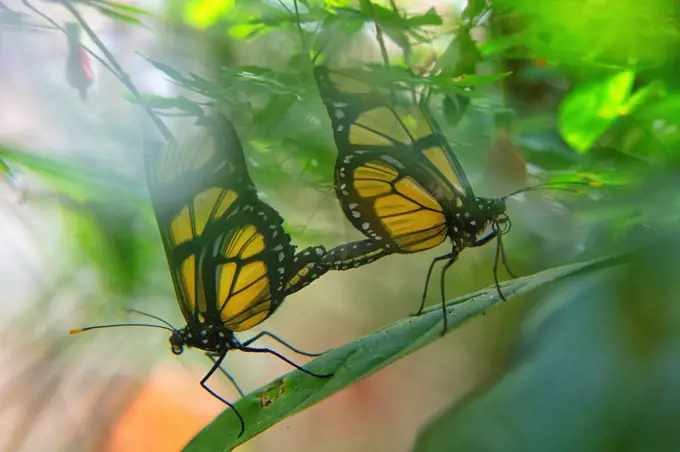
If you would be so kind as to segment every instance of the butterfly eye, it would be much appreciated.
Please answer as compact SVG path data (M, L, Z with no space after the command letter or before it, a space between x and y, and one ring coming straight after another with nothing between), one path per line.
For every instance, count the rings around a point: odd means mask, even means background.
M173 354L178 355L182 354L184 350L184 341L180 335L176 333L175 333L171 335L170 340L171 346L171 350Z
M498 233L503 235L509 232L511 228L511 221L509 217L505 214L500 214L495 220L492 227Z

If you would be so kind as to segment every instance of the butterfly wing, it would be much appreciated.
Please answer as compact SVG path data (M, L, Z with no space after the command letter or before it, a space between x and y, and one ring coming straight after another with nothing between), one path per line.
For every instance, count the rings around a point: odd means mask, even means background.
M447 236L446 212L462 205L464 199L473 197L469 182L443 136L433 125L425 110L408 102L397 103L395 98L377 87L366 82L371 77L330 71L326 66L317 66L314 70L315 78L332 123L336 145L339 151L335 172L336 193L346 216L357 228L374 241L383 241L385 249L405 253L416 252L439 245Z
M252 327L268 317L282 302L285 273L293 252L289 236L282 230L282 219L275 210L258 199L247 171L241 145L231 123L221 115L210 119L208 125L209 133L197 139L173 144L163 153L146 153L147 179L152 201L179 305L187 323L206 322L221 322L232 331L241 331Z
M260 323L273 313L283 301L287 269L290 267L293 248L290 243L290 237L282 229L282 219L276 210L256 198L244 197L234 203L233 209L213 224L206 234L209 242L202 255L200 266L206 286L216 289L209 293L214 294L215 301L207 304L207 315L213 322L219 314L219 321L232 331L244 331Z

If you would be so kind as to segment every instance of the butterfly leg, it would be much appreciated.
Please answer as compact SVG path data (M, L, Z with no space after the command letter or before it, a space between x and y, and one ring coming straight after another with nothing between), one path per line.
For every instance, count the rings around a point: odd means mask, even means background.
M457 258L457 254L455 255L452 254L450 258L444 265L441 272L440 281L441 302L442 306L443 320L443 329L441 333L442 337L447 331L448 327L448 316L446 303L445 286L445 276L446 272L451 265L455 262Z
M501 236L499 236L498 240L499 248L500 246L501 257L501 261L508 274L514 279L518 277L512 272L507 263L506 255L505 250L502 244L501 240Z
M218 368L226 377L231 383L241 396L242 397L246 396L232 375L230 374L220 365ZM213 352L206 352L205 355L215 364L219 358L220 354Z
M262 331L255 336L249 339L241 344L246 347L253 343L262 337L267 336L281 344L294 352L304 356L315 357L322 355L325 352L317 353L311 353L303 351L289 344L285 341L276 335L267 331Z
M428 269L420 306L417 312L411 315L413 316L417 316L421 315L424 309L426 300L427 291L432 272L436 263L442 260L451 259L454 257L454 253L447 253L449 254L439 256L433 259Z
M333 373L327 374L318 374L305 369L299 365L282 355L274 350L266 348L259 348L249 347L244 344L238 349L245 352L264 353L268 353L273 355L297 369L311 376L319 378L329 378L333 376Z
M505 254L502 250L501 240L499 235L497 244L495 256L493 269L494 281L496 288L501 300L505 301L506 299L501 289L499 280L498 275L498 267L499 261L502 255L502 260L505 265ZM514 275L510 274L514 277Z
M239 437L243 435L245 428L245 423L243 418L239 412L234 405L219 395L209 387L207 386L207 382L217 369L221 369L221 364L224 359L226 355L226 350L216 358L212 367L209 371L204 377L201 381L200 384L204 389L216 398L224 403L231 408L238 418L240 423L240 428Z
M502 245L502 234L500 234L495 230L488 234L476 242L475 242L473 246L480 246L484 245L493 239L497 237L497 243L495 256L493 269L494 281L498 293L501 299L505 302L505 297L502 292L500 286L498 275L499 260L501 262L511 276L516 279L516 277L510 269L507 264L505 251Z

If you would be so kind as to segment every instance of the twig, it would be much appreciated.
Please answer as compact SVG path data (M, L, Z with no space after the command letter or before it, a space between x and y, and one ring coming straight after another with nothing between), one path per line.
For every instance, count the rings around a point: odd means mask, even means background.
M165 124L148 105L132 82L131 78L118 63L115 58L77 10L69 0L62 0L61 3L71 14L83 29L91 40L108 61L108 64L100 57L88 49L84 45L83 48L99 62L103 64L117 78L123 83L147 114L163 136L167 142L173 142L174 138L171 132ZM57 27L68 36L73 38L71 35L54 21L29 3L29 0L23 0L23 3L30 9Z
M63 27L51 18L41 11L36 8L31 4L30 5L29 0L23 0L24 5L29 9L38 15L51 24L55 28L63 33L71 39L76 40L77 37L71 34L67 29ZM83 49L96 60L101 64L115 76L118 78L118 73L102 58L86 46L82 44L80 44Z
M389 73L390 67L390 62L389 57L384 41L382 33L382 29L380 27L376 13L370 0L362 0L361 3L369 9L375 26L376 34L376 38L378 42L385 68Z
M130 77L118 63L114 56L110 52L81 15L69 0L63 0L63 4L85 31L90 38L118 73L119 79L130 91L140 104L154 123L167 142L173 142L174 138L171 132L165 124L153 111L148 105L132 82Z

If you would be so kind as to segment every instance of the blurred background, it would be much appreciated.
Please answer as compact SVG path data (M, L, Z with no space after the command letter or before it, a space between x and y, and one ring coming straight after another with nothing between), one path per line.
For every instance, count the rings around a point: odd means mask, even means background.
M167 335L152 329L113 329L69 337L68 330L95 324L135 321L123 308L141 309L183 326L145 185L142 152L147 143L163 143L162 135L127 87L79 44L107 59L77 19L82 18L177 138L196 134L195 116L210 100L229 113L243 141L250 171L263 199L281 212L295 244L333 246L362 237L347 223L332 193L332 174L336 154L328 118L314 84L307 50L322 35L346 62L380 62L374 21L381 25L393 65L411 67L415 77L432 75L430 108L452 143L478 196L497 196L540 182L587 178L602 187L585 193L531 192L508 201L514 229L504 240L511 267L519 276L606 254L627 253L628 265L575 277L527 297L513 299L411 356L284 421L240 447L244 451L563 450L680 450L680 354L679 263L680 178L677 171L680 116L678 3L671 0L600 2L588 0L549 2L494 0L360 2L339 0L299 2L304 33L297 31L292 2L191 0L79 1L1 0L0 13L0 449L10 451L176 451L225 407L197 384L210 366L200 351L171 355ZM332 273L290 297L263 326L305 351L322 351L360 337L416 311L430 259L449 250L443 247L414 255L394 255L357 270ZM491 285L494 245L465 251L447 276L447 299ZM231 353L225 363L246 393L291 370L276 358ZM211 385L232 401L239 395L218 375ZM438 303L438 292L431 290L428 303ZM56 25L83 40L69 39Z

